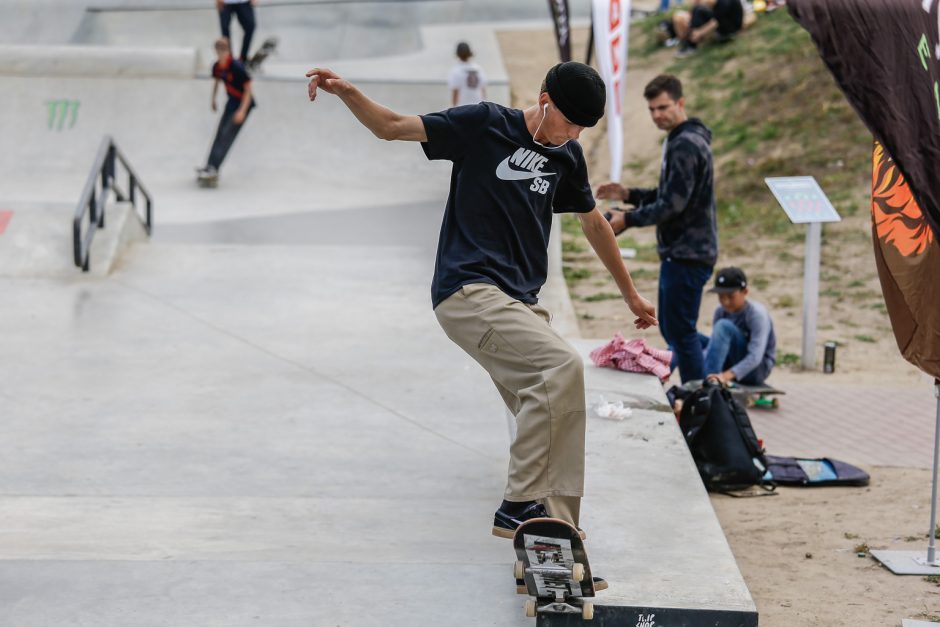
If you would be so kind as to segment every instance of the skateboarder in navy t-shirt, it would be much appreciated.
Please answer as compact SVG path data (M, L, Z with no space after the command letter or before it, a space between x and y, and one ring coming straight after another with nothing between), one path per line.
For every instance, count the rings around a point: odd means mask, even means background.
M326 68L308 71L310 101L315 99L319 88L340 98L362 124L383 140L420 141L427 158L453 161L450 191L442 223L431 294L436 316L447 335L487 371L518 424L517 436L511 446L508 479L503 500L494 517L493 535L509 538L523 520L550 515L578 525L584 473L585 401L582 356L549 326L550 313L538 304L538 294L547 277L549 234L554 213L577 213L586 237L615 280L640 330L656 324L653 305L637 293L608 222L595 207L582 150L576 140L585 127L595 126L604 113L606 86L593 68L570 61L549 70L536 104L523 111L485 102L421 116L401 115L371 100L350 83Z
M212 95L212 110L217 111L216 100L219 84L223 84L228 96L209 155L206 166L197 170L200 182L208 182L213 184L217 181L218 171L255 103L252 94L251 79L243 64L232 57L228 42L224 38L216 41L215 47L219 60L212 66L212 74L215 80Z

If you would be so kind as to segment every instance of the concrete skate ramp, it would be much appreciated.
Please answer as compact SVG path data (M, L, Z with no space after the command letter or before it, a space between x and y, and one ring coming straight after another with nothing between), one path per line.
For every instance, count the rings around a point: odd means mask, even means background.
M63 76L67 77L154 78L193 78L198 68L198 54L194 48L149 48L137 47L44 45L40 46L10 45L0 44L0 74L11 76Z
M336 98L324 94L314 105L307 100L305 82L256 81L258 107L252 112L223 167L219 190L197 189L194 180L194 167L204 163L219 116L209 109L210 81L80 79L0 77L0 87L8 96L0 102L0 131L8 148L0 154L0 202L77 202L102 136L110 133L155 197L156 223L197 222L253 216L373 206L394 198L400 204L446 197L448 164L429 164L417 144L379 142L349 114ZM363 85L364 92L404 113L419 113L446 107L446 90L435 85L405 86Z
M254 40L257 45L266 37L276 35L280 41L278 56L285 59L319 59L364 58L393 55L416 51L421 45L418 27L418 7L413 3L398 3L393 7L380 3L324 4L259 6L257 10L258 26ZM220 21L212 3L205 2L198 10L161 10L145 11L108 8L86 12L71 40L74 44L153 46L191 46L205 51L207 60L211 59L211 43L218 35ZM233 17L232 24L235 49L241 45L241 29Z
M513 20L550 22L547 4L542 0L407 0L363 2L356 0L269 0L256 7L258 22L255 41L259 43L266 36L277 35L281 41L279 56L286 60L369 58L414 52L421 48L420 25L464 24ZM219 32L218 18L210 0L130 1L95 2L64 0L0 0L4 18L0 26L0 44L75 44L174 47L186 46L199 49L208 61L211 57L211 42ZM575 3L570 9L574 18L589 17L589 3ZM236 45L240 42L240 29L233 19Z

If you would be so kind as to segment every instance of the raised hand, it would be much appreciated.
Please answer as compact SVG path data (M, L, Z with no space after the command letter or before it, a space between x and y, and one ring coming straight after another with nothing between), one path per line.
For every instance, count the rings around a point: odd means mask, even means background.
M310 101L316 100L317 90L320 89L330 94L337 95L351 86L349 82L339 76L334 72L328 69L322 68L314 68L307 72L305 76L311 79L308 85L308 94Z

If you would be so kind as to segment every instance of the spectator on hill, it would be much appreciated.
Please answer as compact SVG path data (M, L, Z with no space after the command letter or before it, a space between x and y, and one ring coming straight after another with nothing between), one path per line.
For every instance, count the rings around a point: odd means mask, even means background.
M748 285L745 273L737 267L727 267L717 273L714 287L708 292L717 293L720 304L714 311L712 337L700 335L701 344L705 353L705 370L708 378L727 383L737 380L746 385L762 385L768 377L775 364L776 340L772 321L766 307L760 303L747 300Z
M485 100L486 94L485 89L487 81L482 68L476 63L470 60L473 55L469 45L465 42L460 42L457 46L456 55L460 61L452 69L447 83L451 90L451 102L452 106L475 104Z
M680 47L677 56L683 57L694 53L700 43L715 32L715 41L723 43L731 40L737 32L746 26L745 13L742 0L693 0L692 12L686 11L677 11L672 17L671 21L664 21L661 25L668 46L678 43Z
M627 228L655 225L660 259L659 293L660 331L671 350L675 352L682 382L705 378L703 354L696 328L704 287L712 273L718 253L718 241L710 131L699 119L687 117L681 82L672 75L660 75L645 87L644 93L654 125L668 133L663 143L662 164L658 187L652 189L626 188L615 182L606 183L597 190L596 198L622 200L636 207L631 211L613 211L608 218L615 233L619 234Z

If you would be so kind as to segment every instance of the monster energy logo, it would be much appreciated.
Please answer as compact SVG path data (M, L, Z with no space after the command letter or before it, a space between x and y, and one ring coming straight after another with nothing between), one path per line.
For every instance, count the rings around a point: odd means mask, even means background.
M48 129L53 130L62 131L66 126L66 121L68 118L68 124L67 128L72 129L76 122L80 101L76 100L61 99L57 100L50 100L45 103L48 109Z

